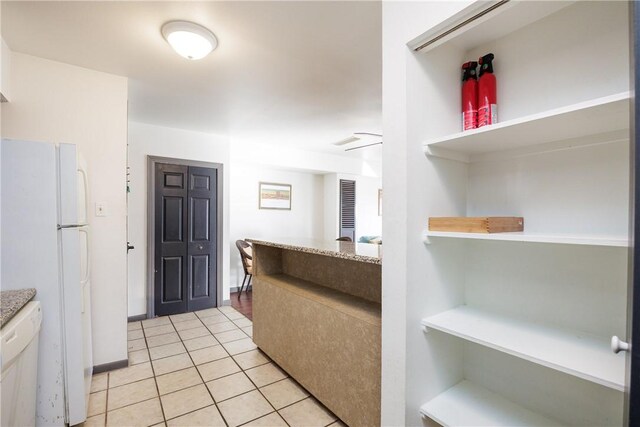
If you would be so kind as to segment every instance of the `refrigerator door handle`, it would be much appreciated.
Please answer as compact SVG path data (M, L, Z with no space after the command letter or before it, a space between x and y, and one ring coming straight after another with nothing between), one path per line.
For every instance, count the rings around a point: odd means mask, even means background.
M80 282L83 287L89 282L90 278L90 241L89 236L90 236L88 228L79 228L79 232L84 233L86 237L86 246L85 250L86 258L86 263L85 274L84 278L82 278Z
M89 192L88 179L87 174L85 170L81 168L78 168L77 171L82 177L82 179L84 190L84 218L85 222L88 222L89 214Z

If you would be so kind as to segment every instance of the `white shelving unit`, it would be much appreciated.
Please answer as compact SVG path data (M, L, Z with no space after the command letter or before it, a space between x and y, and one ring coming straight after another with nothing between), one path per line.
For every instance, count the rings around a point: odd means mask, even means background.
M451 232L426 231L424 234L426 243L431 243L431 238L446 238L480 240L505 241L536 243L562 244L595 246L618 247L628 247L628 239L610 236L550 235L529 234L520 232L502 233L473 233Z
M444 426L477 426L496 427L503 426L507 427L518 426L559 426L559 422L533 412L482 387L465 380L455 385L427 403L421 406L420 411L422 415L431 419Z
M559 329L544 325L525 321L466 306L462 306L421 320L427 331L433 329L483 345L565 373L621 391L624 391L625 375L625 354L614 354L611 350L609 340L576 331Z
M390 133L407 140L407 154L390 160L404 167L408 230L428 244L419 246L409 237L403 267L407 267L406 302L406 412L446 426L579 425L622 425L625 381L625 357L610 350L611 335L626 338L626 308L629 183L629 124L630 118L628 5L619 2L478 1L432 26L407 43L414 56L395 69L401 82L393 88L408 93L388 105L388 109L407 107L394 118ZM460 133L460 65L492 51L498 90L499 123ZM428 217L521 216L525 218L525 232L488 234L424 231ZM421 422L407 414L407 426Z
M560 145L562 141L595 135L606 135L603 139L607 139L611 132L628 129L630 101L630 92L623 92L519 118L471 130L429 140L423 144L426 155L470 162L475 155L532 146L543 146L547 150L552 149L547 143L556 142ZM593 140L589 138L588 143L592 144Z

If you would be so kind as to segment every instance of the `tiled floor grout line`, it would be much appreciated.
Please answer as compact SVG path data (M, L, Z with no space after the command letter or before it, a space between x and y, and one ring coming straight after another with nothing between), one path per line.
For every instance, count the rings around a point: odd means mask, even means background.
M308 395L296 401L286 405L276 410L279 412L285 409L298 403L310 398L311 396L312 395ZM286 420L285 421L286 423Z
M282 418L278 412L276 411L272 412L267 413L269 414L265 414L250 420L237 426L238 427L246 426L246 425L263 417L265 417L274 413L275 413ZM288 423L287 424L285 419L285 423L287 426L291 426ZM245 394L247 393L242 393Z
M214 381L231 376L240 372L242 371L237 371L239 372L234 372L230 374L228 374L218 377L212 379L207 381L204 381L204 378L203 380L205 383L206 386L206 383ZM225 358L223 358L215 360L216 361L224 359ZM237 366L237 362L234 360L233 360L236 364ZM229 356L229 357L233 358L230 356ZM240 368L241 370L243 369L241 368ZM210 362L205 362L208 363ZM226 398L225 400L227 400ZM239 368L239 365L238 366ZM215 402L215 399L214 400Z
M106 415L110 412L118 411L122 409L127 408L134 405L150 401L151 400L158 398L158 396L154 396L140 401L138 402L128 404L117 408L110 411L106 411L106 412L102 414Z
M107 372L107 384L105 402L104 422L104 426L106 427L107 425L108 419L108 415L109 393L110 374L111 373Z
M155 371L151 358L151 354L146 335L143 328L143 335L145 339L145 343L147 346L146 350L147 350L149 357L149 363L152 371L155 387L156 385L157 399L158 399L161 410L162 415L165 426L166 427L166 417L158 385L157 382Z
M217 406L215 402L211 404L201 408L195 409L193 410L180 415L167 420L166 418L165 420L165 424L169 421L175 420L176 419L193 413L210 407L211 406L215 406L218 411L223 419L223 421L227 427L229 426L217 407Z
M268 398L267 398L257 385L251 378L249 375L247 375L245 370L241 367L242 370L252 383L263 398L273 409L284 421L287 426L291 425L280 415L278 411ZM263 385L263 387L276 383L278 381L273 381L275 382ZM286 378L284 379L289 378L289 377L288 373ZM251 420L246 423L253 421L254 420ZM250 368L248 369L252 369L254 368ZM256 418L257 419L261 417Z
M226 426L229 426L229 422L226 419L217 405L216 401L213 396L199 370L189 351L187 351L187 354L196 370L202 382L210 396L213 403L213 404L223 420ZM195 411L203 409L204 408L200 408L190 412L195 412ZM183 345L184 347L184 342L183 342L181 337L180 337ZM167 421L165 417L165 425ZM223 348L226 353L226 349ZM234 362L235 364L235 359ZM182 414L185 415L187 414Z
M273 361L269 360L267 361L259 364L246 369L243 369L241 366L240 368L244 371L263 366L272 362ZM259 349L254 349L246 352L240 353L237 354L243 354L258 350ZM237 356L236 354L235 356ZM233 357L232 355L231 357Z
M293 405L311 397L311 394L306 391L306 389L304 389L307 394L308 395L296 401L286 405L276 410L278 412ZM292 377L288 376L287 377L269 384L262 386L265 387L276 384L276 383L281 382L288 380L291 380L296 382L297 385L297 382Z

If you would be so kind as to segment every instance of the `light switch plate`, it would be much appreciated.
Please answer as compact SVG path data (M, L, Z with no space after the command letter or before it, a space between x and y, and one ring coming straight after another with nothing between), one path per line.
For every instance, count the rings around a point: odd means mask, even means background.
M95 206L95 216L99 217L103 217L108 215L107 214L106 204L102 203L96 203Z

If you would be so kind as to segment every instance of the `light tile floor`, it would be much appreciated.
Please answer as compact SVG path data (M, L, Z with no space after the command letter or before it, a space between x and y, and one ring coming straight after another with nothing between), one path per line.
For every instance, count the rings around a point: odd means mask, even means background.
M105 373L94 375L89 402L89 416L84 426L280 426L304 427L345 426L339 420L258 349L251 339L252 322L231 307L226 306L192 313L161 317L128 324L129 367Z

